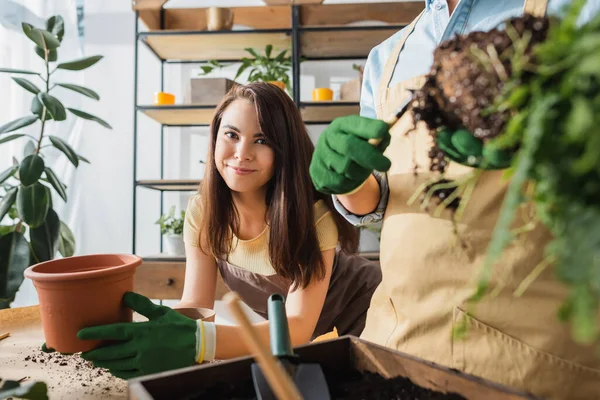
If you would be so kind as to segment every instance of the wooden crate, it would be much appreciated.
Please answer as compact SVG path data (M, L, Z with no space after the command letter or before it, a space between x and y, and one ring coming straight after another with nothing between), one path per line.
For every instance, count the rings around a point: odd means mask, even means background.
M196 105L218 105L225 95L235 84L235 82L226 78L192 78L190 85L190 103Z
M402 376L408 378L417 385L445 393L457 393L468 399L503 400L534 399L534 398L494 383L424 361L412 356L350 336L344 336L340 338L299 347L294 350L304 362L316 362L321 364L326 377L354 370L375 372L387 378ZM137 400L177 400L200 393L203 389L218 383L246 382L251 380L251 364L255 361L250 357L236 359L177 370L148 376L128 381L129 398Z

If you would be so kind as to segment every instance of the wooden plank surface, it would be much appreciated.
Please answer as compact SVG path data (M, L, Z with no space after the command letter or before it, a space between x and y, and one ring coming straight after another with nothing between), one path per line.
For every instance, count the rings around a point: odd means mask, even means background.
M132 8L134 10L157 10L161 8L168 0L131 0Z
M233 25L243 26L253 29L291 29L291 10L289 6L272 6L270 7L230 7L234 15ZM205 8L168 8L164 10L165 16L165 30L207 30L207 13Z
M240 34L222 33L208 34L178 34L150 36L146 37L147 42L162 59L175 60L238 60L244 57L252 57L244 48L253 48L262 53L266 45L272 44L274 53L291 47L291 37L283 33L247 33Z
M397 32L396 28L389 29L346 31L303 32L301 36L301 55L307 57L349 57L366 58L371 50L378 45Z
M158 108L154 108L150 109L141 109L145 114L159 123L169 125L210 125L214 116L215 108L183 108L179 109L175 108L166 108L162 109Z
M171 191L193 191L198 189L201 181L199 180L172 180L164 179L162 180L141 180L137 181L138 185L158 190Z
M66 356L58 362L54 362L59 358L53 354L51 360L46 353L41 352L40 348L44 341L38 306L28 307L0 310L0 328L1 332L9 331L11 335L0 342L0 374L2 379L11 380L18 380L28 376L27 382L34 381L41 381L46 383L48 387L49 398L53 400L92 399L127 399L127 385L125 381L114 377L107 372L82 366L83 361L78 355Z
M411 2L373 3L310 5L300 5L300 22L301 26L311 26L344 25L361 21L379 21L391 24L408 24L424 9L424 2L418 1Z
M320 102L309 102L301 104L301 112L304 122L328 122L338 117L355 114L359 114L360 110L358 103L349 105L332 105L324 106L319 104Z
M135 277L135 291L153 299L167 300L168 299L181 299L184 284L185 272L185 261L163 261L157 260L155 256L152 261L148 261L144 260L141 266L137 269ZM220 300L229 290L225 284L220 274L218 274L215 300Z

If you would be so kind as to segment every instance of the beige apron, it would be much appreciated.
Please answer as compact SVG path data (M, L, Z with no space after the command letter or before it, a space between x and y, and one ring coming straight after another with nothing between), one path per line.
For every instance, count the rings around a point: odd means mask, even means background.
M453 368L548 398L563 399L600 399L600 359L594 347L579 346L572 341L568 325L559 322L557 316L558 307L566 298L567 290L555 277L552 268L546 268L521 297L512 295L519 285L543 258L543 248L549 237L543 227L538 227L508 249L496 266L492 284L503 289L493 297L484 299L474 308L465 339L453 339L452 330L462 319L468 307L466 301L473 293L473 284L483 260L503 200L507 185L498 171L483 172L458 226L461 237L468 249L462 249L453 231L452 216L446 211L437 218L419 208L419 201L409 207L408 201L422 183L430 180L428 152L431 140L423 124L407 135L413 126L412 117L408 112L392 130L392 140L385 154L393 161L388 176L390 192L381 235L381 263L383 279L373 296L362 338ZM420 76L388 88L401 49L420 16L409 27L387 61L379 90L377 109L379 119L387 118L407 98L408 90L422 87L424 77ZM473 169L451 162L446 175L452 178L464 176ZM527 1L525 11L538 14L545 12L546 1ZM417 164L418 176L413 175L415 159Z

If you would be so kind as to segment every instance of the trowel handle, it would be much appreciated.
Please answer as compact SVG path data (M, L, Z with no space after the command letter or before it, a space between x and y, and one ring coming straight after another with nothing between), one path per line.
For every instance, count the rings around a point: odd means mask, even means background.
M390 115L383 120L391 129L398 121L404 114L408 109L414 96L412 90L410 95L401 105L396 111L396 112ZM382 140L380 139L368 139L368 143L374 146L378 146Z
M285 298L280 294L272 294L268 300L268 315L270 334L270 342L272 354L277 357L290 357L294 355L292 351L288 323L285 308Z
M396 114L393 114L383 121L391 128L399 119ZM382 139L369 139L367 142L375 147L379 145L381 143Z

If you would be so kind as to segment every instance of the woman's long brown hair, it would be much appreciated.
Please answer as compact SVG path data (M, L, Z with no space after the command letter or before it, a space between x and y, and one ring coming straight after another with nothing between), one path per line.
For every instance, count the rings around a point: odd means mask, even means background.
M217 170L214 157L216 139L224 111L236 99L246 99L254 105L260 128L274 152L274 175L267 185L267 220L270 227L269 242L269 254L271 263L277 274L291 280L294 289L300 287L305 288L315 278L321 281L325 276L325 267L316 233L314 214L314 202L323 200L331 212L337 226L341 248L350 253L356 252L358 244L357 231L334 209L331 197L315 190L309 175L309 166L314 149L299 111L295 104L283 90L269 83L252 83L234 87L225 97L217 108L210 130L210 143L204 178L200 188L202 201L202 225L200 231L200 241L203 251L225 261L232 248L232 234L239 231L239 216L232 199L231 191Z

